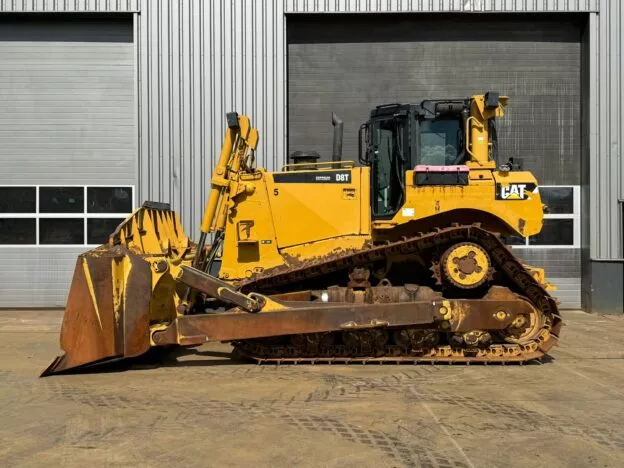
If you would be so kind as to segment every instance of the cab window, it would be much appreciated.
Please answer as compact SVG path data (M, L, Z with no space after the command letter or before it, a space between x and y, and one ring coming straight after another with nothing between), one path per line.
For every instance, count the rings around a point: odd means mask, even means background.
M462 164L464 157L462 149L462 136L461 121L458 119L438 119L434 120L422 119L419 126L420 131L419 164L426 165L434 165L441 166Z

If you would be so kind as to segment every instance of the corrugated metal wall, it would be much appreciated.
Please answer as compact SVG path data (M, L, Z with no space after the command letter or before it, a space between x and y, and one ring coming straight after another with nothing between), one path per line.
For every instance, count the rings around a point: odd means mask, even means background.
M139 11L139 6L140 0L0 0L0 12L34 13L61 12L75 13L90 12L101 12L105 13L116 12L130 12Z
M261 133L260 163L274 169L283 161L286 135L285 114L285 13L310 12L490 12L601 12L590 16L590 117L591 186L590 193L591 256L597 258L613 258L623 255L622 222L617 200L624 197L624 165L622 161L624 94L622 90L622 61L624 10L619 0L279 0L263 2L252 0L231 1L101 0L0 0L0 12L141 12L137 17L139 63L140 177L141 197L173 202L175 209L183 208L185 226L194 235L206 192L206 181L221 139L224 111L235 109L252 114Z
M623 84L624 64L622 57L624 42L622 31L624 23L624 8L620 0L601 0L599 16L591 15L589 23L589 70L590 166L590 255L594 259L624 258L624 221L621 207L618 203L618 199L624 199L624 163L622 153L624 142L624 88Z
M356 13L399 12L487 12L491 13L498 12L563 12L594 11L598 9L598 0L287 0L285 12L304 13Z
M188 2L144 1L139 19L139 77L140 167L139 176L140 198L168 202L181 211L183 223L189 234L196 236L207 193L210 174L220 150L225 124L225 113L232 110L248 114L260 132L258 164L271 169L278 167L285 152L285 26L282 2L230 1L210 2L196 0Z

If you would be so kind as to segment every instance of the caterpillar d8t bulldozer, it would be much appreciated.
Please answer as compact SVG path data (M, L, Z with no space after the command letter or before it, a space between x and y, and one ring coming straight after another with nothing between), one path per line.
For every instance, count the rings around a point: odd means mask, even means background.
M62 355L42 375L144 354L150 347L193 346L209 341L231 342L237 354L261 362L522 362L541 358L557 342L562 322L543 271L521 263L506 244L507 237L536 235L542 227L543 209L536 179L513 164L498 162L495 119L503 115L507 99L493 92L464 99L428 100L416 105L393 104L377 107L360 130L359 164L340 160L342 133L335 131L333 161L289 163L276 173L254 167L258 133L245 116L229 112L221 155L213 172L210 192L197 243L185 235L178 217L165 203L146 202L123 222L104 245L78 256L61 332Z

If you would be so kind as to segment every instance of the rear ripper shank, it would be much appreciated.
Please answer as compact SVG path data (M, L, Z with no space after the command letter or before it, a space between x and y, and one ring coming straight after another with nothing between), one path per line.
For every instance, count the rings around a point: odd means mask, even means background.
M492 93L459 100L425 101L418 105L379 106L371 112L371 120L360 127L360 166L341 160L341 144L335 144L331 162L288 164L276 174L254 167L258 135L247 118L230 112L221 156L212 176L210 197L203 217L199 242L194 243L185 235L176 213L163 203L146 202L118 227L107 243L78 257L61 331L61 346L64 351L41 375L142 355L153 346L193 346L209 341L231 342L237 354L261 362L523 362L540 358L557 344L562 322L543 270L523 264L504 243L507 236L532 236L541 230L543 211L536 180L530 173L517 170L514 164L498 162L494 118L502 115L507 99ZM339 129L333 138L343 140Z

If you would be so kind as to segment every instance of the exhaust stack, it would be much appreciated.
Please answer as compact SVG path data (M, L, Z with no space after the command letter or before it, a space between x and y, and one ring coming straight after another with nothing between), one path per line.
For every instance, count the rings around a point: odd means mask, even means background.
M335 113L332 113L332 125L334 126L333 139L332 162L340 162L342 159L343 133L343 129L344 125L343 120L338 117Z

